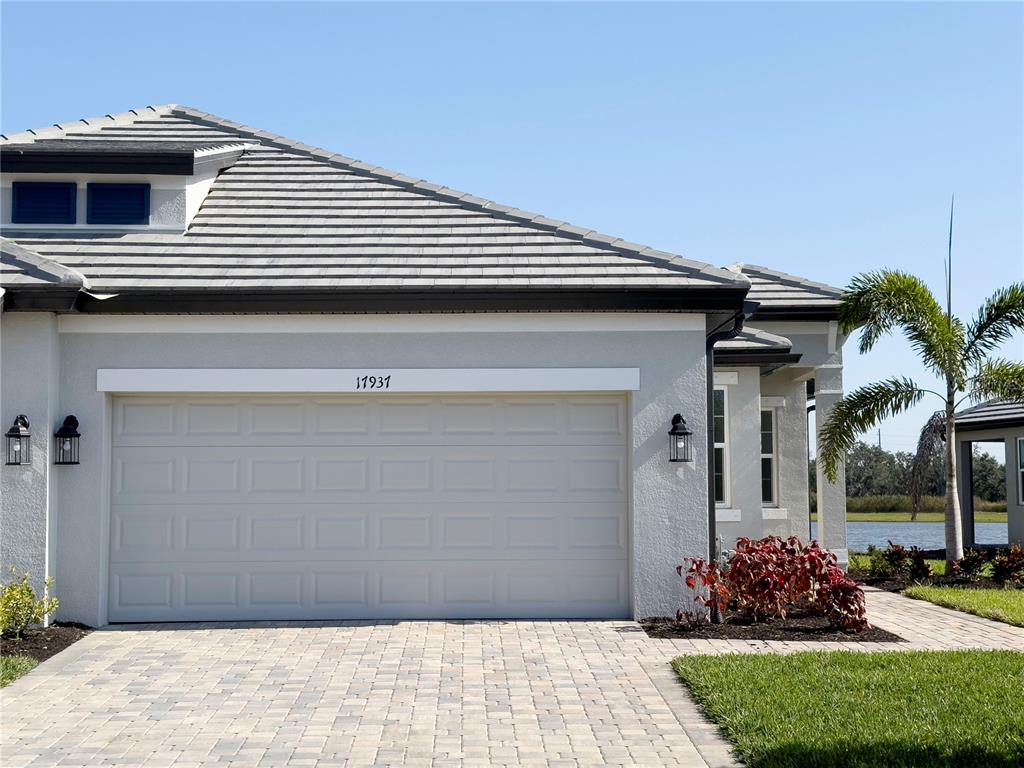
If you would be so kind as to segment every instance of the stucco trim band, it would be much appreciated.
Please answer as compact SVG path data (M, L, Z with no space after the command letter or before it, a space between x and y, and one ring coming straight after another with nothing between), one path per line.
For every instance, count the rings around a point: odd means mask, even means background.
M117 393L184 393L193 392L216 393L354 393L369 394L445 392L540 392L635 391L640 389L640 368L527 368L407 369L383 368L355 369L168 369L97 369L97 391Z

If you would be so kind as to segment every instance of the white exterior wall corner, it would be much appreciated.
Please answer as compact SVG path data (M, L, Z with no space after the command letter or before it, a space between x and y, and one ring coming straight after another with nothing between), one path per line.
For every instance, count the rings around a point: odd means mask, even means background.
M681 600L681 586L674 569L687 556L702 554L707 548L707 477L701 449L692 465L675 465L668 462L666 434L672 414L682 412L696 435L706 434L703 321L690 330L658 330L543 332L432 333L426 320L423 332L361 333L70 333L62 335L62 408L81 419L82 464L59 474L61 498L56 573L62 587L62 618L100 625L106 621L107 494L109 487L109 395L96 390L98 368L267 368L269 361L279 368L480 368L615 367L640 368L640 389L631 393L631 552L633 616L673 615ZM537 391L544 391L543 381L538 381Z
M5 581L12 566L18 575L29 572L35 592L41 595L46 577L54 575L56 492L56 480L51 458L52 434L59 419L60 344L55 317L49 313L0 314L0 417L5 432L18 414L24 414L29 418L32 444L32 465L0 466L0 563ZM60 597L65 584L57 584L55 593Z

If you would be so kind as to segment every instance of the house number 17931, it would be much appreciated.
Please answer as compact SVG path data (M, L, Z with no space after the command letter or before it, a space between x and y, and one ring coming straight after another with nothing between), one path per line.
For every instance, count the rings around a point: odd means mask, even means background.
M391 375L382 376L370 375L364 375L366 376L356 377L356 390L379 389L390 389Z

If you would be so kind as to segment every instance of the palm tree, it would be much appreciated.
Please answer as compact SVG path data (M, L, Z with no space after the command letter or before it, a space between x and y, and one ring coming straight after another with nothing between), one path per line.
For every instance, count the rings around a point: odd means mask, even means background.
M944 382L945 392L930 390L905 377L894 377L859 388L836 403L820 434L819 456L826 476L835 483L839 464L853 446L858 435L882 421L919 403L929 394L940 398L944 406L936 415L944 439L946 483L945 516L946 563L951 563L963 556L962 527L956 476L954 411L966 400L979 401L996 398L1024 403L1024 363L990 356L994 349L1024 328L1024 282L999 289L983 304L972 321L966 324L951 313L951 278L947 262L946 277L946 308L942 307L922 280L912 275L889 269L855 276L844 293L839 309L839 320L846 334L860 327L859 351L866 354L883 335L900 328L927 369Z

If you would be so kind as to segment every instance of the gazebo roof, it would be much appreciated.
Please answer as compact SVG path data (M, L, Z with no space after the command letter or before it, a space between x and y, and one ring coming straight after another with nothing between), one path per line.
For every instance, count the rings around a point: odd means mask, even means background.
M955 423L957 431L964 432L1024 426L1024 402L1017 402L998 400L991 400L958 412L955 417Z

